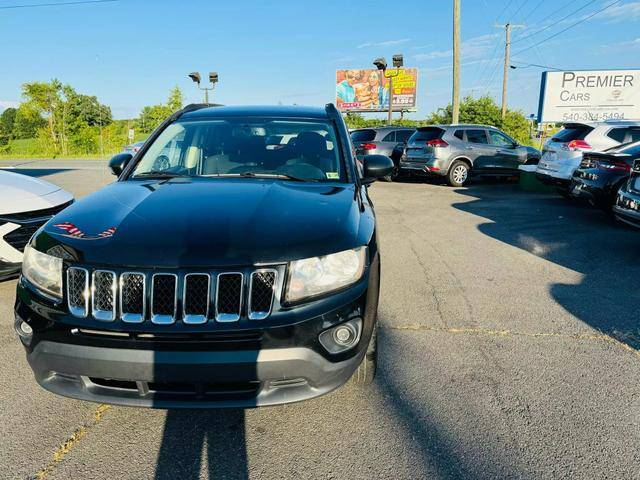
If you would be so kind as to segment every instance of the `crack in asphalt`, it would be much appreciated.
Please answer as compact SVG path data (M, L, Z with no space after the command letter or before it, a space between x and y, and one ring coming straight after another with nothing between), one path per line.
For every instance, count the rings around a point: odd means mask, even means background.
M568 334L548 332L526 332L506 329L502 330L497 329L456 327L448 328L420 325L393 326L389 325L381 325L380 328L391 330L425 331L456 334L480 335L493 336L515 336L535 338L557 338L573 340L584 340L614 344L640 358L640 351L624 342L630 339L637 339L634 332L613 331L609 333L577 334Z
M105 412L109 410L112 406L105 404L100 404L94 411L90 420L74 430L73 434L64 441L56 450L53 454L52 458L48 464L34 475L28 477L28 480L42 480L48 477L57 467L61 463L65 457L86 434L101 421Z

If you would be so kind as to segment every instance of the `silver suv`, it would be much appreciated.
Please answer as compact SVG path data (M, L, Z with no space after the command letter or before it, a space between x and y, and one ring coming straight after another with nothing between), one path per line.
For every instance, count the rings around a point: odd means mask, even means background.
M537 163L540 157L540 152L534 148L520 145L512 138L495 127L480 125L434 125L436 126L420 127L409 139L406 150L400 161L400 173L439 176L445 177L451 186L462 186L468 179L470 174L499 176L516 174L519 166L525 164Z
M536 175L542 182L556 186L561 194L568 196L568 189L574 172L580 165L584 151L602 151L626 143L640 141L640 122L622 121L608 121L600 123L566 123L560 131L547 141L543 149L543 154L536 171Z

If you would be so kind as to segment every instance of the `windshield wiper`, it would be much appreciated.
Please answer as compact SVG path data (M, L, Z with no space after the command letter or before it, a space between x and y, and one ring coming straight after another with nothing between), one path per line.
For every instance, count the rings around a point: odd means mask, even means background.
M304 182L316 182L320 181L316 179L304 178L295 176L276 172L244 172L240 173L231 174L233 173L204 175L205 176L231 177L252 178L271 178L284 179L293 181Z
M157 171L153 170L151 171L143 172L135 175L131 178L163 178L161 179L180 177L187 177L190 175L180 173L164 171Z

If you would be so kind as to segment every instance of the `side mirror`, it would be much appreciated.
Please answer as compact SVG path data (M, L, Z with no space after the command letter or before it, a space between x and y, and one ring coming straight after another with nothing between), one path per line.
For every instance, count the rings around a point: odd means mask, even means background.
M128 163L132 159L132 155L128 153L121 153L112 157L109 162L109 167L114 175L119 176L122 172Z
M394 167L394 163L389 156L372 154L364 156L363 163L363 183L371 183L382 177L386 176L392 173Z

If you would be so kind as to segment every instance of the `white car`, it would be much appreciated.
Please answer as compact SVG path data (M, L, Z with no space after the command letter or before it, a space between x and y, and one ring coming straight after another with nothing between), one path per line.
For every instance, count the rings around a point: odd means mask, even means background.
M545 143L536 172L536 177L544 183L557 186L560 193L568 195L568 189L574 172L580 165L584 151L601 151L627 143L640 140L640 122L622 121L608 121L599 123L566 123L561 130Z
M56 214L71 204L74 200L72 194L51 183L24 175L0 170L0 280L11 277L18 273L21 265L24 248L36 230Z

